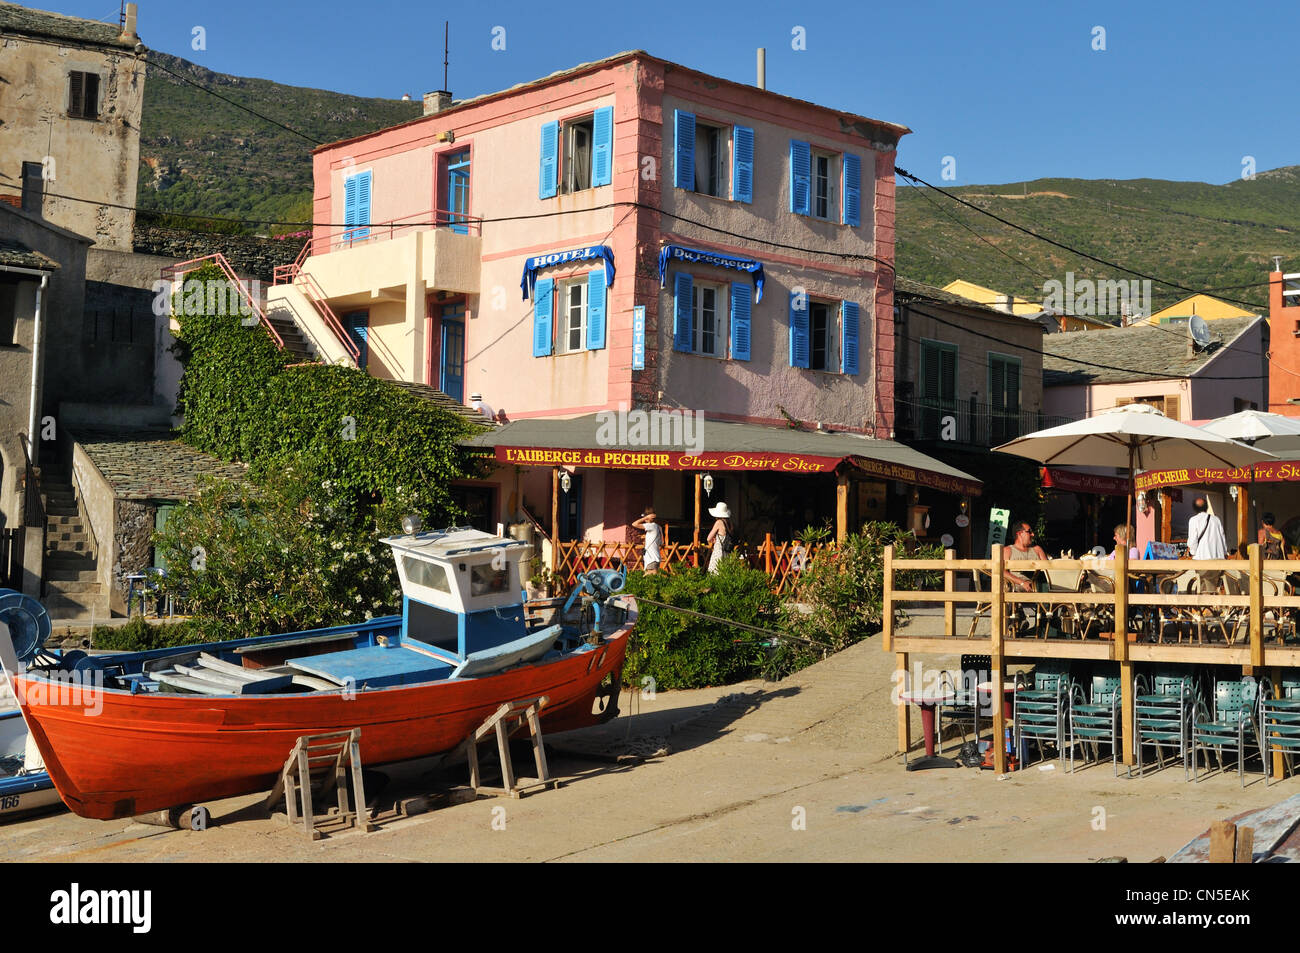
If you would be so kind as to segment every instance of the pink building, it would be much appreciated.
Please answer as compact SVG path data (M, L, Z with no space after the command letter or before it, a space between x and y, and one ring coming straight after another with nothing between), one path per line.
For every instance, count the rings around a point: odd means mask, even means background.
M489 525L532 517L554 539L623 540L647 503L671 522L698 520L700 486L708 503L726 500L752 538L834 518L841 529L862 517L860 482L959 482L978 493L977 481L893 442L893 359L894 159L903 126L838 111L701 73L637 51L586 64L500 92L454 103L447 92L430 93L422 119L315 150L315 231L307 254L268 295L272 317L291 318L320 359L358 364L377 376L425 384L486 409L504 424L479 442L500 464L489 483L462 491L468 507Z

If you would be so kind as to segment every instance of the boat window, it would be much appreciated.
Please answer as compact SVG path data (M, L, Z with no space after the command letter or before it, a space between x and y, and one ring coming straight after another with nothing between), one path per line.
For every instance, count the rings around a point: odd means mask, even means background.
M407 577L411 584L433 589L450 594L451 590L445 568L439 564L430 562L410 556L403 556L403 566Z
M508 592L509 584L509 575L507 569L494 569L491 564L482 564L471 567L471 596L479 596Z

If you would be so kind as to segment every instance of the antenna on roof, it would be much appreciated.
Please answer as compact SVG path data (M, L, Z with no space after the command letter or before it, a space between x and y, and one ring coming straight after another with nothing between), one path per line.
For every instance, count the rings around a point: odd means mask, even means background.
M448 82L448 71L449 31L449 21L444 21L444 80L442 89L449 89Z
M1205 350L1212 342L1208 325L1204 318L1194 315L1189 318L1188 328L1193 344L1193 351Z

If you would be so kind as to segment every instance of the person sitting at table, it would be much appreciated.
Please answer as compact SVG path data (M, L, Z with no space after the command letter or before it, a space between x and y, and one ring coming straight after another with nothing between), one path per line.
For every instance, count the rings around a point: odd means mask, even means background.
M1266 512L1261 516L1262 526L1258 529L1257 541L1261 548L1263 559L1286 559L1285 537L1276 527L1274 513Z
M1128 541L1128 528L1126 524L1119 524L1115 526L1114 534L1115 548L1107 558L1112 560L1115 559L1119 549ZM1128 555L1130 560L1135 560L1139 558L1139 549L1135 546L1128 547Z
M1004 546L1004 562L1008 564L1014 561L1039 560L1048 560L1047 556L1042 548L1034 543L1034 532L1027 522L1022 521L1015 524L1012 544ZM1028 592L1034 591L1034 581L1032 577L1014 571L1008 567L1004 571L1004 578L1013 588Z

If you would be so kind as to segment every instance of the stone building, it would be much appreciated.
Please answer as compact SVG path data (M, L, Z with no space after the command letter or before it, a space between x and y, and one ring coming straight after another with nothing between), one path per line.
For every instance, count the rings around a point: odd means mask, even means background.
M139 157L139 137L145 77L145 48L135 33L136 4L127 4L123 26L65 16L0 2L0 116L0 195L20 195L25 182L42 184L43 207L34 209L54 224L90 238L96 245L131 252Z

